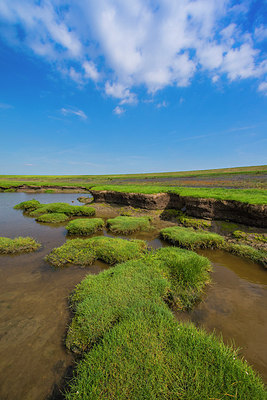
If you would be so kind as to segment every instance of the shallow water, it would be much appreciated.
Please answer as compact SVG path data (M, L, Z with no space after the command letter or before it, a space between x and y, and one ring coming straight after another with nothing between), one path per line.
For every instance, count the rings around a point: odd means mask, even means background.
M48 194L0 193L0 236L14 237L19 235L32 236L43 244L38 252L16 256L0 256L0 400L36 400L45 399L51 392L54 385L59 383L67 368L73 361L73 356L64 348L64 338L70 317L68 307L67 298L74 287L87 273L98 273L108 266L99 262L88 268L71 267L60 270L54 269L42 260L53 248L64 244L66 237L65 223L54 226L36 223L33 218L25 217L20 210L13 210L13 206L22 201L37 198L41 203L62 202L73 204L81 204L76 201L78 194ZM237 346L242 347L242 354L262 375L267 382L267 359L265 339L267 328L267 273L262 267L220 251L204 251L203 254L210 258L214 265L214 271L212 275L213 283L207 290L204 300L190 313L179 313L176 318L193 321L211 331L215 328L217 333L222 333L225 341L234 340ZM158 248L164 245L153 232L132 235L134 237L147 240L150 246ZM105 231L105 235L113 236Z

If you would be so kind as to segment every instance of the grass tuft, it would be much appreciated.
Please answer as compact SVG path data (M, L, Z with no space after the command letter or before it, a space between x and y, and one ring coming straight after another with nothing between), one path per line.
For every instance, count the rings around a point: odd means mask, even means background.
M107 220L107 226L111 232L118 233L129 234L138 231L147 231L151 229L151 223L150 225L151 218L147 217L140 217L122 216L118 216L118 217L110 219Z
M4 237L0 237L0 254L14 254L24 252L30 252L35 251L40 248L41 244L35 241L33 238L29 237L19 237L12 239Z
M18 204L13 207L14 209L18 209L23 210L29 212L35 210L42 205L40 203L38 200L33 199L31 200L25 201Z
M240 244L230 243L229 242L224 244L223 248L227 251L241 257L250 259L252 261L260 264L266 267L267 267L267 252L263 250L259 250L247 245Z
M96 237L88 239L78 239L68 240L65 244L60 247L53 249L51 253L46 257L46 261L57 267L61 267L67 264L84 265L91 265L94 261L98 259L112 265L119 262L123 262L131 259L140 257L146 250L146 243L141 240L126 240L118 238L112 238L101 236L103 237Z
M46 213L48 214L43 214L37 217L36 220L36 221L44 223L58 223L63 222L69 220L69 218L66 214L62 213Z
M217 234L199 230L198 232L191 228L178 227L173 227L165 228L160 231L160 235L163 239L168 241L175 245L186 248L192 250L198 248L221 248L225 241L223 237Z
M92 234L101 229L104 227L104 223L103 219L99 218L95 218L91 219L77 219L69 222L65 229L67 229L69 234L78 235L88 235Z

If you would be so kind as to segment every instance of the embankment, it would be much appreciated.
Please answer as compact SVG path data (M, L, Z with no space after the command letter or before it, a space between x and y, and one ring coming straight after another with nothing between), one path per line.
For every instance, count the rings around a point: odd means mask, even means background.
M256 227L267 228L267 205L251 204L245 203L233 200L221 200L206 198L200 198L188 196L180 196L179 194L171 193L146 194L138 193L130 193L102 190L104 191L89 190L96 202L103 202L152 210L169 208L174 209L182 209L187 215L199 218L204 218L218 220L226 220Z

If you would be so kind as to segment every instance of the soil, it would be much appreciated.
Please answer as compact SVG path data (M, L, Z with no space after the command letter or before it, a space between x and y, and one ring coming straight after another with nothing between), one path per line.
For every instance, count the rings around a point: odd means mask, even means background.
M98 191L90 190L95 202L100 202L111 203L135 207L151 210L176 209L184 211L187 215L198 218L230 221L252 226L263 228L267 228L267 205L254 205L231 200L221 200L191 197L187 196L179 196L178 194L170 193L149 194L133 193L127 193L111 191Z

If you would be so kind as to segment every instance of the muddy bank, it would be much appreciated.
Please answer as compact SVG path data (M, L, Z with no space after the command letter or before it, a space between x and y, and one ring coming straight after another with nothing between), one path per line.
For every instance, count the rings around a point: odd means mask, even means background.
M137 193L127 193L111 191L98 191L90 190L90 193L93 195L95 202L105 202L153 210L170 208L175 209L182 209L187 215L199 218L204 218L218 220L226 220L252 226L263 228L267 227L267 205L256 205L244 203L232 200L221 200L191 197L187 196L181 196L177 194L171 193L145 194Z

